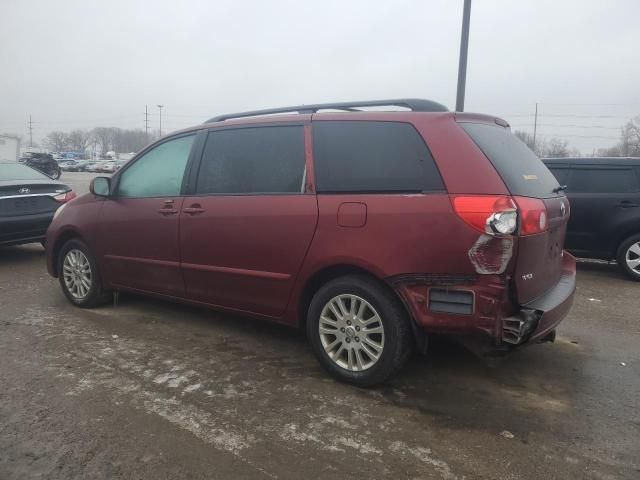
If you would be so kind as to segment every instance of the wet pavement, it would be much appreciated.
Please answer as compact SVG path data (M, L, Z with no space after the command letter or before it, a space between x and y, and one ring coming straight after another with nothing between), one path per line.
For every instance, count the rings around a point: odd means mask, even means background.
M118 305L83 311L69 305L55 280L47 276L41 246L0 247L0 479L138 478L143 479L208 478L239 478L552 479L640 479L640 284L625 280L614 267L595 263L579 264L577 300L569 318L561 325L556 343L528 347L502 358L481 358L445 338L434 339L427 357L415 356L403 372L381 388L359 389L335 382L319 367L299 332L249 319L123 294Z

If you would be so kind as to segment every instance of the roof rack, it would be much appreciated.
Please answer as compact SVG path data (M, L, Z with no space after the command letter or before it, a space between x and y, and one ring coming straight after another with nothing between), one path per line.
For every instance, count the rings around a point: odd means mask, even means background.
M303 105L270 109L243 112L219 115L208 120L204 123L210 123L222 121L230 119L282 113L294 113L307 114L328 109L350 111L350 112L361 111L357 108L366 107L391 106L404 107L417 112L447 112L448 110L444 105L430 100L409 98L411 99L399 99L332 103Z

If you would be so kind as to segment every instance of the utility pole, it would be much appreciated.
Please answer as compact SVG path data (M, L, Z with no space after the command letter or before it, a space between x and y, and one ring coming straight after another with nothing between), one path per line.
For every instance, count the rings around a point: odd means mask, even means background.
M533 150L535 153L536 145L537 123L538 115L538 103L536 102L535 110L534 123L533 142Z
M156 106L159 108L159 134L161 138L162 136L162 108L165 106L160 104Z
M149 138L148 131L149 126L148 111L148 105L145 105L145 131L146 139L148 142Z
M459 62L459 66L457 88L456 107L456 111L460 112L464 112L464 106L466 82L469 31L470 18L471 0L464 0L463 15L461 38Z
M32 118L30 114L29 119L29 135L30 139L29 146L31 148L33 147L32 134L33 127L32 126Z

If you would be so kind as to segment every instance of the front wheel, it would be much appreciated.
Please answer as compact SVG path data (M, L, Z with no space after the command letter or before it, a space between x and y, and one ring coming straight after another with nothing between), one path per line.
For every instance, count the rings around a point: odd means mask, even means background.
M408 318L404 309L397 298L375 279L359 275L351 275L336 279L326 284L314 295L309 309L307 323L307 335L316 356L325 369L339 380L363 387L371 386L383 382L404 365L412 350L411 331Z
M106 303L108 299L108 293L102 289L97 267L94 257L87 245L79 239L71 239L63 245L58 258L58 275L60 284L65 295L72 304L84 308L91 308Z
M619 266L623 272L631 279L636 281L640 281L640 233L629 237L623 241L618 250L616 259Z
M51 177L52 179L57 180L61 177L62 172L60 168L61 167L55 167L57 168L53 169Z

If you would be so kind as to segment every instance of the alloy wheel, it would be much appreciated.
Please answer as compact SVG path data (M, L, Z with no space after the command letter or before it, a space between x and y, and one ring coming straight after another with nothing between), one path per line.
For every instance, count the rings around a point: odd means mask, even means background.
M73 249L66 253L63 263L63 277L65 285L67 289L74 299L78 300L82 300L88 295L92 285L92 275L91 266L87 257L81 250Z
M631 271L640 276L640 242L636 242L629 247L626 252L625 256L625 260L627 265Z
M385 339L384 327L381 318L373 306L361 297L350 294L344 294L334 297L328 301L322 310L318 326L321 343L325 351L331 360L339 366L350 371L362 371L371 368L379 359L383 352Z

